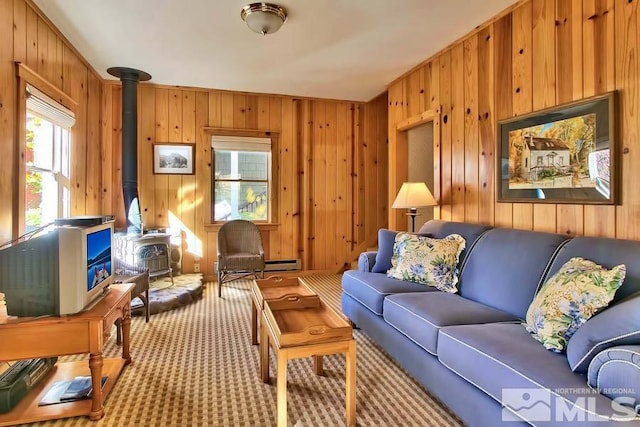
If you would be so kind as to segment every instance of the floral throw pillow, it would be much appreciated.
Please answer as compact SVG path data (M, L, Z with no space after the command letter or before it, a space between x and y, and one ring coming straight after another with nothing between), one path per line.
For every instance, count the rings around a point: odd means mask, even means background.
M387 272L388 277L425 284L446 292L455 293L457 289L457 266L460 254L465 247L465 241L462 236L455 234L450 235L442 239L438 239L407 233L398 233L395 238L391 262L392 266Z
M561 353L566 347L568 341L578 328L597 312L608 305L621 285L626 275L626 268L623 264L616 266L609 270L591 261L576 257L566 262L555 275L548 280L537 295L527 311L525 328L532 334L534 338L542 343L546 349Z

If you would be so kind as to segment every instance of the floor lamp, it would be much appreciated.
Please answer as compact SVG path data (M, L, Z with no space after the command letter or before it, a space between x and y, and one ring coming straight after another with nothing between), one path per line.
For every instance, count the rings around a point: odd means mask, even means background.
M402 209L400 208L409 209L409 211L406 215L410 216L412 221L412 232L415 232L415 217L418 215L417 208L436 206L437 204L433 196L424 182L404 182L396 198L392 205L392 208Z

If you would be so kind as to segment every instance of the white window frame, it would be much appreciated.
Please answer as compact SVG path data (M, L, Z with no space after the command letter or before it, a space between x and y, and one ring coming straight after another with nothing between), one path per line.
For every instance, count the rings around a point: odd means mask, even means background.
M13 235L17 236L24 234L26 230L26 208L25 204L26 184L26 177L28 170L53 173L58 187L58 217L69 216L71 212L71 174L73 136L72 128L75 123L75 115L73 109L78 106L77 102L54 85L23 64L16 62L16 72L18 79L18 107L19 119L17 123L18 129L17 135L19 143L20 159L18 170L18 177L16 181L18 201L15 211ZM26 164L26 151L27 111L54 124L53 149L58 148L60 157L66 156L68 160L66 171L61 169L61 158L53 160L52 170ZM66 129L67 138L65 151L65 145L62 140L63 132L55 133L56 129Z
M70 176L70 129L62 126L56 123L32 110L27 105L27 111L31 113L34 117L38 117L48 122L53 126L51 138L52 140L51 166L47 167L25 164L25 173L32 172L36 173L51 174L54 180L57 184L57 208L56 217L64 217L69 216L70 204L70 200L65 200L65 194L70 194L71 189ZM25 229L26 227L26 211L25 213Z
M272 138L264 137L236 136L229 136L213 135L211 138L212 156L211 193L212 197L211 206L211 219L212 223L222 223L228 220L215 220L215 192L216 182L263 182L267 184L267 220L255 220L256 223L270 223L272 219L273 201L273 191L272 158ZM216 151L247 152L262 152L267 153L267 180L253 179L242 179L241 177L236 179L217 179L215 175L215 156Z

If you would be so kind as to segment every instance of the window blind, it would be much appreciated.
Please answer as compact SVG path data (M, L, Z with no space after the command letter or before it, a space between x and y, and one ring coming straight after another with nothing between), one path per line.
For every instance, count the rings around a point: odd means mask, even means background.
M255 137L218 136L212 136L211 141L211 145L214 150L223 151L239 151L262 152L271 152L271 138Z
M68 129L72 127L75 123L75 117L74 113L36 88L28 84L27 83L26 105L27 109L37 115L44 118L61 127Z

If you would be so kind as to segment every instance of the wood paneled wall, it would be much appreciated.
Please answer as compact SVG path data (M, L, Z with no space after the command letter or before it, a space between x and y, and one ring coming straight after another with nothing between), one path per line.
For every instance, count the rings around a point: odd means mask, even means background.
M300 99L291 97L166 87L143 83L138 86L138 167L139 189L145 227L168 227L172 218L183 225L183 271L192 272L197 261L205 274L213 276L218 225L211 224L211 167L210 128L273 132L275 148L273 177L277 192L272 225L260 226L268 259L303 259L303 269L337 271L355 258L361 249L375 242L378 229L387 225L386 191L387 175L387 98L385 94L366 104L348 102ZM102 212L116 214L118 226L124 226L124 210L121 189L121 88L119 84L106 84L102 108L105 113L103 132L102 173L103 189ZM152 144L161 142L196 143L196 175L154 175L152 169Z
M439 214L442 219L578 235L610 236L640 240L640 194L636 185L640 177L640 121L638 115L640 96L640 62L636 59L640 41L640 13L637 1L617 0L531 0L517 5L510 13L498 18L441 52L389 86L389 127L393 130L399 122L430 108L441 108L439 123L441 130L435 168L439 178ZM495 187L496 127L499 120L607 92L616 89L620 95L617 116L620 177L620 206L607 206L574 204L496 203ZM394 145L394 137L390 133L390 157L401 155ZM398 220L391 214L390 227Z
M16 123L17 109L17 83L15 61L25 64L78 103L75 109L76 123L72 131L71 214L101 214L100 133L101 106L100 101L102 86L101 80L84 62L49 23L27 0L0 0L0 200L6 201L0 204L0 243L8 240L17 233L15 213L17 209L17 167L20 157L18 147Z
M302 258L305 269L338 270L355 258L360 250L375 242L378 228L387 226L387 99L385 94L366 104L362 103L301 99L290 97L159 86L142 83L139 87L139 189L143 210L143 220L146 227L165 227L176 220L183 230L183 271L192 271L197 261L205 274L212 274L215 259L217 226L211 224L211 151L207 127L272 131L277 137L274 181L277 185L277 201L274 213L275 225L260 227L269 259ZM124 226L124 208L121 190L121 89L119 84L103 82L29 0L0 0L0 171L0 198L13 201L0 205L0 243L16 236L17 187L15 183L19 158L16 123L17 98L15 62L22 62L77 101L76 122L72 132L71 214L116 214L118 227ZM191 176L154 175L152 171L152 146L154 142L196 143L196 174Z

